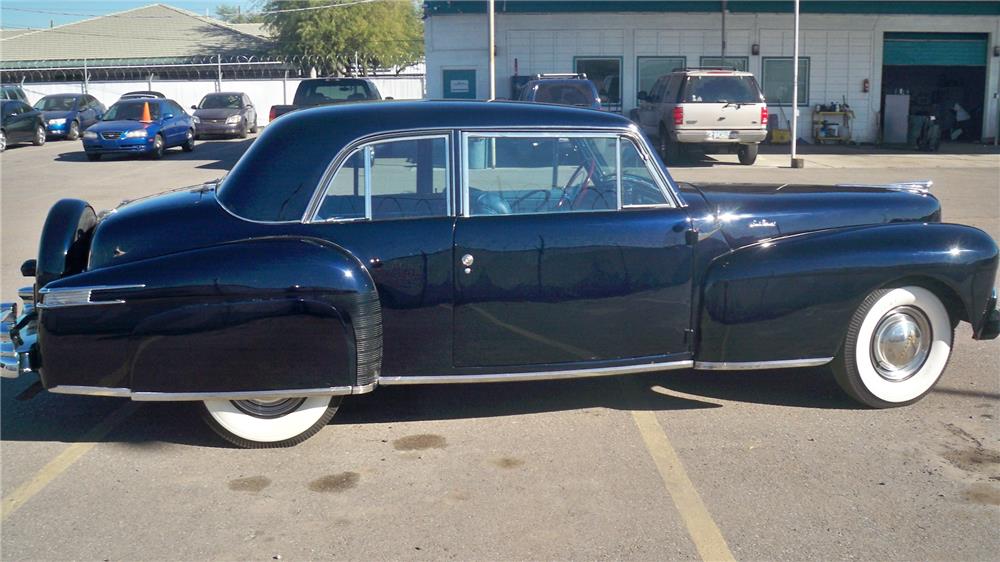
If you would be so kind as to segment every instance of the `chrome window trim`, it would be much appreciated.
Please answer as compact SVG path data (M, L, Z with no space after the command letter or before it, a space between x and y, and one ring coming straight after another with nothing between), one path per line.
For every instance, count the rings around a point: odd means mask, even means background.
M650 154L646 152L646 144L633 134L624 134L623 136L633 145L645 164L647 171L664 196L665 202L660 204L624 205L622 202L622 208L626 209L639 208L679 208L687 206L680 197L678 192L667 177L663 176L658 166L653 165L655 162ZM624 173L620 168L619 174L620 176Z
M684 369L692 367L694 361L687 360L599 368L515 373L427 376L405 376L381 377L378 385L441 384L508 382L584 378L589 377L622 375L665 370Z
M756 370L790 368L799 368L821 366L830 363L834 357L827 357L825 358L813 358L785 360L743 362L727 362L695 361L694 365L694 369L699 370Z
M102 285L75 287L43 288L39 290L40 300L35 306L40 309L49 309L80 306L122 304L127 302L123 299L119 299L103 301L92 301L91 298L95 292L140 289L145 288L146 284L132 284L130 285ZM64 295L68 297L75 297L76 301L51 303L45 303L45 295Z
M191 401L214 400L242 400L271 398L348 395L368 393L374 390L378 382L360 386L344 386L321 388L276 390L264 391L202 392L183 392L179 393L163 392L132 391L128 388L116 388L68 385L60 385L50 388L49 392L61 394L114 397L129 398L134 401Z
M446 195L448 202L448 216L453 216L452 205L454 187L450 172L452 164L451 146L453 129L416 129L380 133L363 137L348 144L338 152L327 166L300 221L291 221L306 224L321 224L365 220L371 220L370 205L370 157L366 153L366 213L364 218L358 217L339 219L334 218L325 220L317 218L323 200L328 192L330 183L346 162L356 150L390 142L399 141L443 138L445 142L445 155Z

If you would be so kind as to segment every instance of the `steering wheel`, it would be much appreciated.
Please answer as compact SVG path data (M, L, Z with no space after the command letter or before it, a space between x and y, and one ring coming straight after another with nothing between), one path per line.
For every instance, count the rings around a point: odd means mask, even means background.
M533 212L537 212L546 207L551 197L551 191L544 189L536 189L531 191L530 191L524 195L517 198L513 201L512 208L517 208L520 212L520 205L521 203L535 194L542 193L546 196L544 198L533 210Z
M584 164L579 165L574 171L565 185L562 189L562 195L556 206L560 209L566 202L571 202L568 194L570 188L580 173L586 170L586 176L580 185L580 189L574 197L573 201L589 189L588 184L591 184L593 175L596 168L596 161L591 159L589 168Z
M628 201L632 204L645 204L636 201L642 197L641 193L645 190L649 190L654 192L659 195L654 200L652 199L646 203L653 204L663 203L663 196L659 187L648 179L634 174L622 173L623 202Z
M578 204L583 200L583 196L589 193L598 197L591 197L592 202L590 208L592 210L610 210L609 202L602 190L594 189L587 189L585 190L581 190L573 199L570 205L570 208L575 210ZM602 203L601 207L597 206L598 198Z

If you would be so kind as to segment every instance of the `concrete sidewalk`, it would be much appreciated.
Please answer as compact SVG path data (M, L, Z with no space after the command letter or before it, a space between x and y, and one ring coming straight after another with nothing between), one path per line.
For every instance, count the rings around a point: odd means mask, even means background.
M959 143L947 143L941 145L939 152L924 152L911 150L904 146L846 145L826 145L800 144L797 148L798 156L804 159L807 168L960 168L971 167L1000 169L1000 148L991 145ZM758 159L754 166L773 168L790 167L790 145L761 145ZM709 154L702 160L696 156L680 166L698 167L719 164L739 164L735 154Z

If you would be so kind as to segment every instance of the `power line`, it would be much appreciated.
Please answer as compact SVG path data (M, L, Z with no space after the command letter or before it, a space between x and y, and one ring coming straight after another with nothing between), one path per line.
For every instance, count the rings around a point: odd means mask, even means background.
M40 14L85 17L100 17L134 19L167 19L177 17L175 16L137 15L125 13L117 14L97 14L74 12L66 12L6 6L1 6L0 10ZM243 12L242 15L247 17L276 14L312 11L331 8L347 7L355 5L371 3L380 0L354 0L352 1L326 5L253 12Z

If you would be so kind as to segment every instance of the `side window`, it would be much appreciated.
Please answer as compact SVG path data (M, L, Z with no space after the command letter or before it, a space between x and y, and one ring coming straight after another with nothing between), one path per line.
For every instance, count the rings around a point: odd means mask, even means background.
M627 138L621 138L621 145L622 195L622 202L624 206L666 205L668 201L660 186L649 167L652 163L645 159L633 142Z
M449 212L449 196L448 150L446 137L432 137L381 142L359 148L346 159L329 183L315 220L341 220L369 218L377 220L447 216Z
M465 148L466 158L467 211L470 216L601 211L618 209L616 137L611 136L540 136L520 135L490 136L468 135Z
M660 77L651 89L648 101L652 103L657 103L661 101L662 94L664 87L665 79L664 77Z
M346 219L366 218L365 198L366 180L366 167L365 162L368 149L366 148L356 150L346 159L328 185L326 193L317 216L317 220Z
M676 103L677 99L679 86L683 79L681 75L672 75L669 81L666 89L664 102L669 103Z
M444 137L394 141L376 144L371 147L370 183L371 187L371 218L376 220L444 216L448 215L447 143Z

